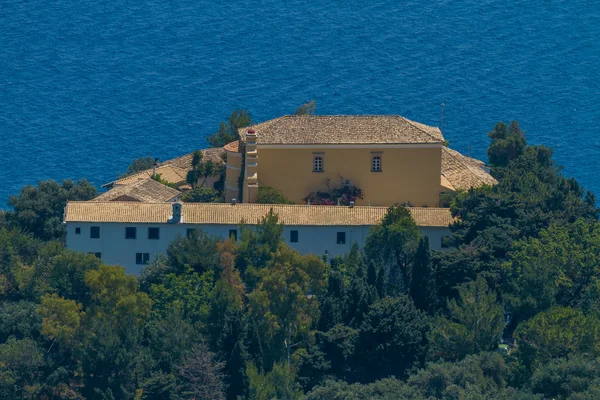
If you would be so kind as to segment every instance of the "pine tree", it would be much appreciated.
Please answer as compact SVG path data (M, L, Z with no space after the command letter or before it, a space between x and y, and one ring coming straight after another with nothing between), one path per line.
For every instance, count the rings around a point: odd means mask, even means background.
M415 259L413 264L410 285L410 294L417 308L423 311L432 312L433 301L435 297L435 275L432 269L432 265L430 255L429 239L425 236L420 241L416 252Z

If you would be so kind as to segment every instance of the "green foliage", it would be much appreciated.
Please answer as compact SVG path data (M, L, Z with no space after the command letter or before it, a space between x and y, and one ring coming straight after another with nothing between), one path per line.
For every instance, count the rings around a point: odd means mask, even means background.
M181 199L184 202L209 203L216 203L223 202L224 200L222 193L213 188L199 187L195 187L195 188L182 194Z
M161 174L159 172L151 177L154 180L166 186L177 189L178 185L175 183L170 182L162 178Z
M361 361L361 365L363 380L368 381L383 378L391 375L399 377L403 376L406 369L410 367L415 363L423 359L426 351L426 334L429 329L429 322L427 316L416 308L408 296L401 296L396 298L386 298L372 305L369 309L361 326L356 351L357 355Z
M219 257L217 249L217 239L209 236L199 229L185 238L179 237L172 242L167 249L168 264L171 271L178 273L184 273L188 268L201 274L208 271L214 271L218 272L220 268Z
M294 115L300 115L313 116L315 112L316 108L316 101L314 100L310 100L309 102L305 103L300 106L295 110Z
M433 264L431 260L429 244L429 240L426 236L421 238L416 252L410 279L410 294L416 307L421 310L427 312L431 312L434 306L436 293L435 284L436 271L433 268Z
M13 209L5 214L6 221L9 227L20 229L31 234L37 238L45 240L53 240L57 239L64 240L65 234L65 228L61 221L67 201L84 201L92 199L98 195L96 188L84 179L76 183L70 180L65 180L60 184L54 181L40 181L37 187L29 185L23 187L18 195L9 196L8 204Z
M284 194L279 190L273 187L265 186L259 186L258 193L257 203L262 204L294 204L290 200L286 198Z
M562 307L555 307L547 311L540 313L531 319L520 324L515 331L514 336L518 343L519 357L527 365L531 367L542 365L554 358L567 357L575 353L586 353L596 356L600 355L600 321L597 315L586 315L580 310Z
M505 123L501 122L497 123L493 130L487 134L493 140L487 152L490 164L494 167L506 167L510 161L517 159L523 152L526 146L525 136L516 121L512 121L508 129L507 128Z
M508 277L506 285L506 297L519 318L528 318L555 305L568 306L585 306L592 309L599 300L594 300L587 295L594 291L600 276L598 268L600 264L600 225L579 219L569 226L554 224L547 229L541 231L538 238L523 239L515 244L515 251L506 267Z
M285 356L285 351L290 351L292 346L306 340L312 322L318 315L318 303L316 298L308 295L312 292L319 292L326 281L326 270L322 261L314 256L302 256L285 245L280 245L265 269L261 270L259 283L255 290L249 295L249 308L250 314L257 322L257 326L265 354L265 363L270 364Z
M466 355L486 351L494 350L498 345L504 326L504 317L502 305L498 303L496 293L490 290L482 277L478 277L476 281L464 284L459 287L459 300L451 299L448 303L448 318L441 315L437 317L429 337L431 344L432 355L434 359L457 360L462 358Z
M225 166L222 164L216 164L211 160L203 161L203 155L202 151L196 151L193 153L192 164L192 169L187 173L186 181L194 188L203 188L206 183L207 179L211 177L222 176L225 174ZM207 189L213 189L212 187Z
M226 123L221 120L218 131L210 135L207 139L207 141L211 147L222 147L229 143L239 139L239 129L245 127L252 125L252 120L247 110L234 110Z
M275 364L270 372L262 374L251 364L248 370L248 374L250 382L250 394L249 398L257 400L284 399L299 399L303 396L298 384L295 381L293 370L286 366L281 364Z
M12 199L14 210L0 213L0 399L171 399L198 398L235 400L283 398L336 399L568 399L599 398L600 317L599 228L594 195L585 192L575 180L564 178L549 149L527 145L515 122L508 128L499 124L491 134L490 158L498 185L456 193L451 200L453 213L460 219L452 226L451 251L432 252L404 207L391 207L380 225L371 230L364 253L355 245L348 254L328 262L327 257L297 254L282 241L283 227L272 210L251 228L242 224L240 240L219 240L198 232L172 242L165 256L156 257L136 280L120 267L105 265L94 256L67 251L57 238L62 238L60 220L67 198L89 198L92 186L43 182ZM241 123L225 123L213 142L230 142ZM193 161L198 173L209 178L211 168L198 155ZM204 201L215 193L198 187L187 195ZM512 321L505 328L503 303ZM508 343L498 349L501 334ZM245 117L241 112L231 118L237 121ZM441 362L425 363L426 356ZM201 186L200 174L193 179Z
M44 360L42 351L34 340L27 338L20 340L10 338L4 343L0 344L0 398L5 399L34 398L38 397L40 390L40 379L43 373Z
M152 169L156 159L152 157L148 156L149 157L144 157L133 160L129 166L124 174L119 174L119 178L122 178L143 171L147 170Z
M531 381L531 387L533 392L543 394L544 398L561 399L591 399L596 398L600 390L600 359L589 358L581 355L577 355L570 358L562 358L554 360L547 364L542 365L533 375Z
M365 253L368 259L384 266L388 272L388 294L395 295L404 292L408 282L410 268L414 253L418 245L419 237L419 231L407 208L400 206L395 206L389 208L381 223L372 228L365 242Z

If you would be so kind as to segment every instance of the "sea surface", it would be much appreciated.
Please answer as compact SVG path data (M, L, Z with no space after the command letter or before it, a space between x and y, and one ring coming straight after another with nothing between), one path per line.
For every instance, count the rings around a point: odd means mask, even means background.
M135 158L151 155L166 160L206 146L205 139L234 108L247 108L256 122L295 112L296 106L315 98L318 114L397 114L431 125L442 126L441 103L445 103L443 130L453 149L484 159L489 141L486 134L498 120L519 120L529 142L551 146L566 175L572 176L600 195L600 2L585 0L343 1L121 0L99 1L61 0L0 0L0 207L24 185L47 179L86 178L97 185L113 180Z

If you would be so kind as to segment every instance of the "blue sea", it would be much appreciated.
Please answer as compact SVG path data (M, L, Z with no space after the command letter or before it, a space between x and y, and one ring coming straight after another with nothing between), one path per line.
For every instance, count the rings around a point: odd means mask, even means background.
M586 187L600 194L600 26L600 5L597 0L502 1L498 0L430 1L259 1L123 0L99 1L63 0L0 0L0 206L23 186L47 179L86 178L97 185L110 181L135 158L151 155L166 160L206 146L205 139L234 108L247 108L256 122L291 113L303 102L316 99L318 114L397 114L431 125L441 126L441 103L445 104L443 131L454 149L483 159L489 142L486 134L498 120L518 120L531 143L551 145L566 175L578 178Z

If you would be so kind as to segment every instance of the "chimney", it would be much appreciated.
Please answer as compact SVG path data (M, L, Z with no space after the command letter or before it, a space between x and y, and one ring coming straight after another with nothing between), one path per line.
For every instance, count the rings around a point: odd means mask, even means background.
M153 172L152 177L155 178L156 178L157 172L156 172L158 164L158 159L155 159L152 166L153 166Z
M354 207L355 203L354 201L350 201L350 203L349 207L352 208Z
M182 209L182 203L180 202L173 202L172 205L172 214L170 218L169 219L169 223L175 224L183 222Z
M231 205L236 205L236 200L237 199L233 198L231 200Z

